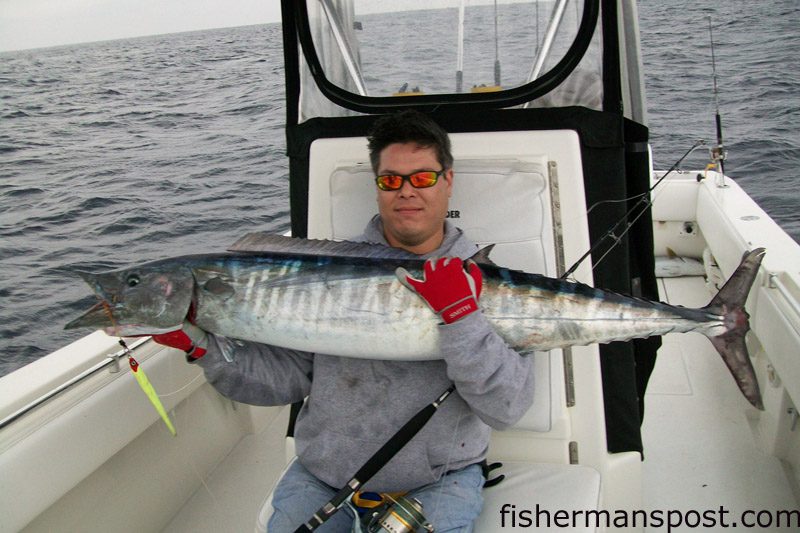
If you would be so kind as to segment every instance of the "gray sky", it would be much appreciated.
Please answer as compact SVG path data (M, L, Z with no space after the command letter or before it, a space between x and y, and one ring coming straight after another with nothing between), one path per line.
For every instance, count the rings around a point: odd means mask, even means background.
M280 0L0 0L0 52L87 42L215 28L240 26L280 21ZM402 9L429 9L433 7L455 7L461 0L403 0ZM392 10L398 3L385 0L358 0L358 12L364 14ZM494 0L466 0L467 5L491 4ZM499 0L499 3L512 3L531 0Z
M280 21L280 6L278 0L0 0L0 51L16 50L120 38L273 22Z

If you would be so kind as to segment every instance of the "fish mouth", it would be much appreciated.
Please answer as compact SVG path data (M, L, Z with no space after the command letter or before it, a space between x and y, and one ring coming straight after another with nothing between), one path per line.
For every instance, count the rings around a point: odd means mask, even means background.
M129 324L120 325L114 318L112 307L106 300L101 300L81 316L71 321L64 326L64 330L76 329L85 327L89 327L103 330L107 335L116 337L129 336L154 335L170 332L180 328L180 325L161 328L157 328L152 326Z
M129 270L121 270L99 273L93 273L82 271L75 271L91 289L98 301L87 311L64 326L66 330L81 328L101 329L111 336L136 336L160 334L180 329L187 312L184 308L184 300L191 299L191 287L186 287L177 303L169 301L169 297L174 288L168 278L162 282L168 287L158 287L153 291L149 285L144 285L144 290L139 292L128 290L139 284L138 274L133 285L126 285L129 275ZM154 298L150 293L162 289L165 294L156 294ZM188 310L190 302L186 301L185 306ZM188 279L193 282L193 277Z
M92 290L99 301L82 315L66 324L64 328L66 330L87 327L102 329L110 335L115 335L119 329L114 314L114 298L103 287L99 275L83 271L75 272L81 277Z
M64 328L66 330L87 327L102 328L106 330L116 330L114 324L113 313L110 305L105 299L101 299L91 308L82 315L66 324Z

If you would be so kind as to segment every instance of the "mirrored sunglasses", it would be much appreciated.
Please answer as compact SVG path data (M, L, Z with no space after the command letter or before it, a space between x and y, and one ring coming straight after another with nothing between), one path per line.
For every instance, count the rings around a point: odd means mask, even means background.
M439 177L445 172L445 168L439 171L420 171L408 175L390 174L376 176L376 183L378 188L384 191L393 191L401 189L404 181L408 181L414 188L426 188L434 186L438 181Z

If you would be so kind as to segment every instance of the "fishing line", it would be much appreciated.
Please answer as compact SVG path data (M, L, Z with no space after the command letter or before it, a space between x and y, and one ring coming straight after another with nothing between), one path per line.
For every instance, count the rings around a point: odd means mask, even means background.
M644 192L636 195L621 199L614 200L608 199L610 200L602 200L594 203L586 212L587 216L595 208L601 205L609 203L623 203L640 198L646 195L650 191Z
M168 393L158 394L159 398L166 398L178 394L190 386L201 378L204 377L204 373L199 373L197 376L180 388L172 392Z
M625 203L642 197L648 194L648 191L625 198L613 200L610 199L606 200L600 200L591 205L585 212L570 218L562 218L562 225L566 226L569 223L575 223L576 221L585 222L588 220L588 216L595 208L605 204Z
M202 474L196 463L192 454L181 453L180 455L184 461L184 464L188 465L196 477L203 488L210 498L215 511L214 516L224 516L227 510L221 506L220 502L206 481L206 479ZM158 396L160 397L168 397L176 394L182 391L204 376L202 372L187 384L175 391ZM173 357L169 359L170 373L175 376L174 365L182 365L186 364L179 358ZM178 426L178 418L182 418L181 412L176 405L171 412ZM186 428L193 422L188 417L186 421Z
M456 422L447 457L446 462L442 471L442 474L437 482L439 484L438 493L438 497L436 500L436 506L430 513L426 513L426 517L433 523L433 518L437 516L438 509L442 501L441 496L444 490L444 486L446 474L449 470L449 468L452 458L458 434L460 424L465 412L461 412Z
M646 191L639 196L639 201L620 217L618 221L586 252L559 278L568 279L585 259L594 253L603 244L609 239L613 242L606 252L592 266L593 271L600 263L621 241L634 224L652 205L653 201L648 195L660 184L694 151L705 144L705 140L697 140L685 154L681 157ZM638 209L639 211L632 221L626 222ZM617 234L621 229L621 233Z
M127 345L122 336L117 335L119 344L127 357L129 366L135 379L142 390L173 436L174 437L177 433L168 413L160 399L160 397L151 383L144 370L134 356L133 352ZM103 308L115 333L119 333L119 326L114 316L109 302L98 294L99 303Z
M643 208L628 224L624 232L618 237L613 246L609 247L606 251L594 264L593 269L605 259L607 255L611 253L616 245L619 243L622 238L627 232L647 211L647 207ZM648 203L652 205L652 201Z
M216 511L223 512L220 503L202 475L199 469L193 461L190 454L182 454L186 463L191 469L209 496ZM115 331L118 331L118 324L113 314L110 304L104 299L97 295L99 301L92 309L102 307L110 322ZM200 373L193 379L177 390L166 394L155 394L156 398L165 398L179 393L190 386L205 374ZM120 336L118 342L125 352L129 359L134 361L132 351ZM170 427L169 417L161 417L175 436L174 429ZM178 414L178 410L174 407L171 411L177 422ZM154 406L158 410L155 402L151 400ZM169 365L173 365L172 360Z
M212 504L217 512L221 514L225 514L225 510L221 508L220 502L218 500L206 482L205 478L204 478L195 464L191 459L191 454L187 454L185 457L186 461L200 481L205 490L212 500Z

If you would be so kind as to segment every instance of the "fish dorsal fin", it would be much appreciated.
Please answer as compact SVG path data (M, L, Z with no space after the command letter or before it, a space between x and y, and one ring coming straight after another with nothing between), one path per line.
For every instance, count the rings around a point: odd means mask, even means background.
M289 255L316 256L333 256L362 258L393 259L404 260L415 259L419 261L419 257L407 251L378 244L346 241L319 240L290 237L262 232L251 232L238 240L227 250L232 252L247 253L265 253Z

